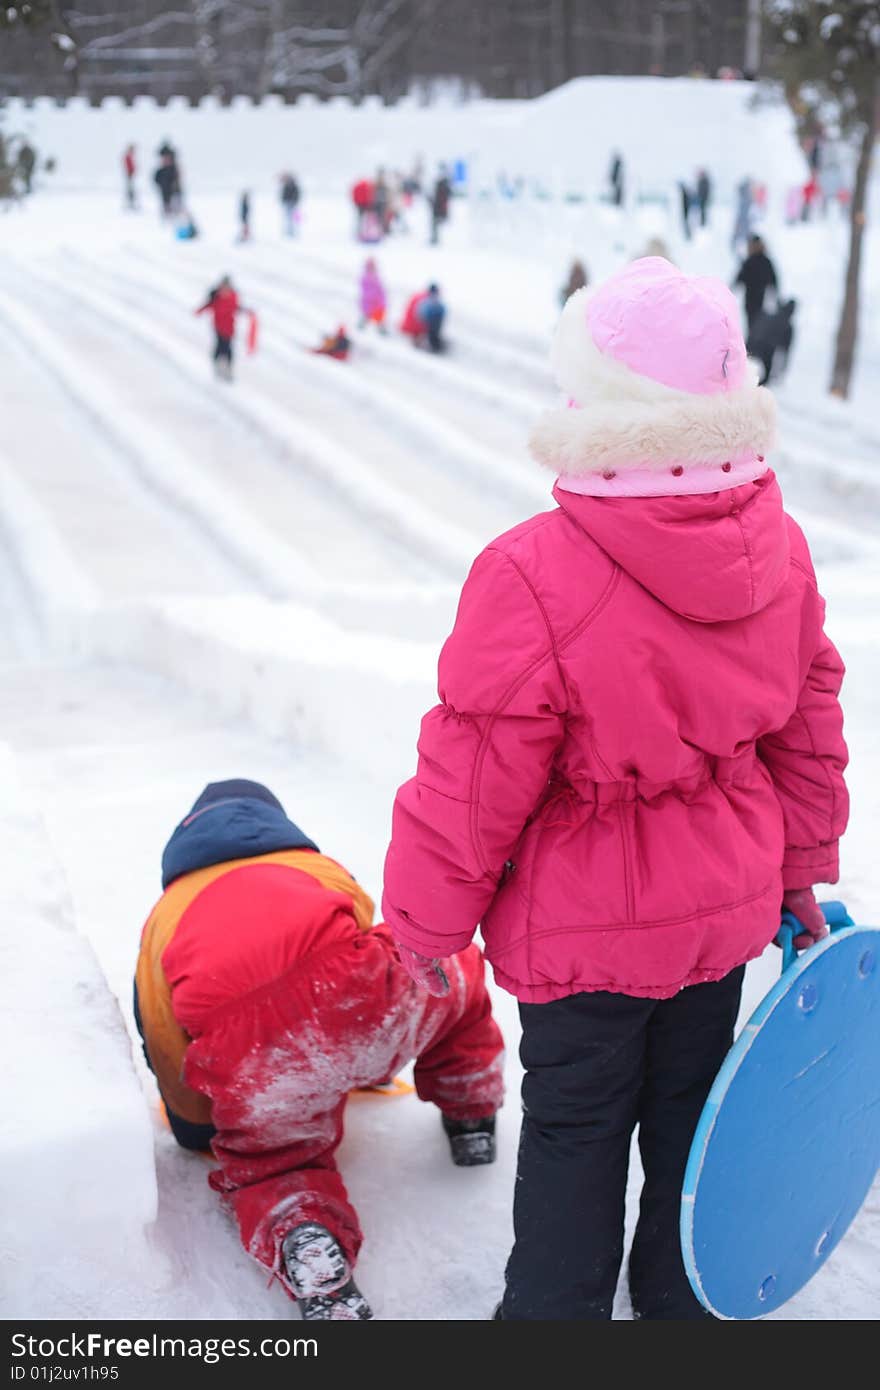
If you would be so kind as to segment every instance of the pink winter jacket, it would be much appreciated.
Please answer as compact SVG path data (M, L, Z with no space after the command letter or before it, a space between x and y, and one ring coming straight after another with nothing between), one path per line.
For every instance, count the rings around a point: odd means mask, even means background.
M769 470L755 481L707 495L617 499L554 490L557 507L518 526L491 544L475 562L463 591L456 623L439 660L440 703L422 722L417 775L398 794L385 873L384 915L396 938L426 957L445 957L466 947L479 923L497 981L523 1001L541 1003L581 991L607 990L652 998L669 998L684 986L714 980L763 951L778 929L782 890L837 880L839 838L847 821L846 757L838 695L844 667L823 631L823 608L804 536L784 509L775 476Z

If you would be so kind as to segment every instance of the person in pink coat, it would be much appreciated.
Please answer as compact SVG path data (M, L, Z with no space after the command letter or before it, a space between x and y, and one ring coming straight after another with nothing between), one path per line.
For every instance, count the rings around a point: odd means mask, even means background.
M365 263L360 279L359 289L360 311L360 327L364 328L368 323L375 323L380 333L385 334L387 330L385 324L387 301L386 291L375 260L371 257Z
M466 948L479 923L497 982L521 1001L524 1116L514 1211L515 1239L499 1316L505 1319L609 1319L621 1262L629 1147L637 1125L645 1179L628 1272L634 1315L654 1319L695 1319L705 1315L688 1286L679 1248L678 1213L687 1152L707 1093L733 1038L745 962L760 955L779 929L782 904L795 910L807 944L826 930L811 887L838 878L838 840L847 823L840 658L823 631L823 607L805 537L788 515L767 457L774 441L775 403L747 362L736 301L720 280L687 276L660 257L633 261L593 292L580 290L565 305L555 343L555 368L567 402L537 423L531 452L556 478L553 506L490 543L471 569L439 668L440 703L422 721L417 775L397 793L382 910L410 971L431 990L442 991L439 962Z

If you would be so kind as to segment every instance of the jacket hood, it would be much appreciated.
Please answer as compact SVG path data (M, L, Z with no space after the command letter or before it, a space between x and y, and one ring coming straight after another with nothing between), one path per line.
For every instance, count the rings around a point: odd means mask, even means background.
M162 861L162 885L164 889L182 875L216 864L237 859L254 857L287 849L309 849L317 852L318 848L287 815L278 799L262 784L241 779L209 784L174 831L163 852Z
M787 524L780 490L774 474L769 470L752 482L716 493L642 498L606 498L571 493L558 486L553 490L557 503L622 569L667 607L687 618L702 622L730 621L754 614L768 605L782 585L788 572L790 552Z

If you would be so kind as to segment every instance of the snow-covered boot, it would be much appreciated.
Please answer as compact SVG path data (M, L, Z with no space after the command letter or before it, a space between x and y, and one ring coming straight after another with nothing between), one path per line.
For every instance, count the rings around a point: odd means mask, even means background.
M495 1115L475 1120L453 1120L446 1116L442 1117L443 1127L449 1139L453 1163L457 1166L478 1166L494 1163L496 1156L495 1133Z
M360 1320L372 1318L372 1311L353 1281L351 1269L339 1242L326 1228L316 1223L305 1223L291 1230L283 1241L282 1250L286 1273L298 1302L304 1320Z

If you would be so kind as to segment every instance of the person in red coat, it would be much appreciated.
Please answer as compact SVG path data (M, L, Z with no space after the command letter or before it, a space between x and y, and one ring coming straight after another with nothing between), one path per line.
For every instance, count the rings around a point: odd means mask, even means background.
M135 180L137 170L136 155L136 149L133 144L129 144L124 151L123 160L123 167L125 182L125 198L127 207L134 210L137 206L137 198Z
M237 315L242 312L254 319L254 311L242 305L229 276L224 276L216 287L210 291L207 300L195 312L197 316L210 311L215 331L215 342L213 358L217 375L227 380L232 380L233 346Z
M375 205L375 186L372 180L365 178L361 178L352 186L351 197L355 210L355 235L358 240L363 240L363 229L366 215L372 211Z
M456 1165L473 1166L494 1160L494 1116L503 1099L503 1040L492 1015L481 952L474 946L455 957L447 971L432 969L427 985L413 981L385 925L373 925L373 903L360 885L291 821L273 792L259 783L237 779L208 785L172 835L161 858L163 892L143 930L135 980L134 1015L176 1139L186 1149L211 1149L218 1165L208 1179L234 1213L245 1249L281 1282L308 1320L354 1320L372 1316L351 1275L363 1234L335 1161L349 1091L384 1084L413 1059L418 1096L437 1105Z

